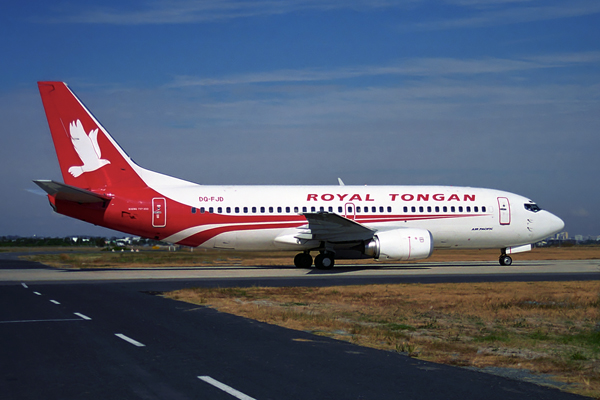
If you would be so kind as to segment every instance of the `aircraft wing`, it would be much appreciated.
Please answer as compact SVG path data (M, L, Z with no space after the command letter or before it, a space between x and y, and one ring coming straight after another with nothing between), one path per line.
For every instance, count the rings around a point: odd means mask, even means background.
M33 182L37 184L41 188L56 199L59 200L65 200L80 203L95 203L108 201L112 199L111 197L62 183L57 182L50 180L34 180Z
M352 220L346 218L334 213L324 212L318 212L316 213L301 213L308 220L308 225L301 228L299 233L294 236L298 239L315 240L333 242L350 242L354 241L367 240L373 237L376 231Z

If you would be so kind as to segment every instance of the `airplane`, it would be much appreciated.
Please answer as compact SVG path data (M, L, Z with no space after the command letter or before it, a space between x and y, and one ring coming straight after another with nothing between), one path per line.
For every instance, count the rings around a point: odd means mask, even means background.
M500 248L499 264L505 266L512 265L511 254L532 250L532 244L563 230L564 222L526 197L504 191L481 188L445 186L345 186L340 178L338 185L300 186L232 186L200 185L142 168L133 161L65 83L48 81L38 84L64 183L48 180L34 180L47 194L50 204L55 212L93 224L143 237L186 246L215 249L270 251L289 250L299 251L294 258L294 266L302 268L331 269L337 259L415 260L428 258L435 249L449 248L462 249Z

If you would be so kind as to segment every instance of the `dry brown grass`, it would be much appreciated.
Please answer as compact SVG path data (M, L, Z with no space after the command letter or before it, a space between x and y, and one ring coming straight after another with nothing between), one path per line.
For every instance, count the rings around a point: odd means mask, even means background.
M177 266L181 267L227 265L256 266L291 266L296 252L240 252L197 249L193 251L187 248L175 252L146 250L138 252L125 251L121 252L94 251L89 249L80 251L74 250L57 254L42 254L26 256L24 258L60 268L129 268ZM515 262L522 260L567 260L600 259L600 246L577 246L573 247L547 248L536 248L531 251L514 255ZM430 258L423 260L403 262L394 262L399 264L408 263L433 262L470 261L497 261L499 254L499 250L448 250L442 249L435 251ZM376 265L380 263L371 259L361 260L336 260L336 265Z
M534 282L526 283L405 284L314 288L237 288L187 289L168 294L170 298L213 307L222 311L269 323L328 336L366 346L405 353L425 360L463 366L483 367L492 366L528 369L532 372L556 375L556 380L570 384L565 390L590 396L600 396L600 364L598 360L600 349L600 297L600 282Z

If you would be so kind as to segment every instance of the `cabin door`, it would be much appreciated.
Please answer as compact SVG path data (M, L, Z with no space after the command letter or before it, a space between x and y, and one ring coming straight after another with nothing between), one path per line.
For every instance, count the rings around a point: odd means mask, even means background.
M354 204L352 203L346 203L345 206L345 212L344 216L349 219L354 220L355 218L356 209Z
M499 221L500 225L510 225L511 221L510 204L508 198L504 197L498 197L499 215Z
M161 228L166 226L166 198L152 198L152 206L153 212L152 219L153 217L152 224L153 227Z

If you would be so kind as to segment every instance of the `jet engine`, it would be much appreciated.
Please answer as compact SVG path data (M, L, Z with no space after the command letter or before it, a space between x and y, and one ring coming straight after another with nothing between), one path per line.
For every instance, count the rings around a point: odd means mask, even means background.
M428 258L433 253L433 239L430 231L424 229L412 228L402 228L393 230L377 232L375 236L365 243L365 248L364 253L369 256L379 260L412 260Z

